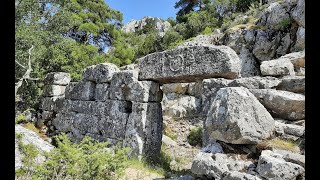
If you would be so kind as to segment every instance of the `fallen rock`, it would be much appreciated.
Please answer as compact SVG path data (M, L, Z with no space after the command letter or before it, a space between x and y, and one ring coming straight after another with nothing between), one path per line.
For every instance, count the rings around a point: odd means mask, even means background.
M225 173L223 178L221 179L224 180L261 180L260 178L249 174L236 171L229 171L231 172L227 172Z
M291 62L294 66L295 70L297 70L299 68L304 68L305 66L305 52L304 50L302 51L290 53L280 57L279 59L286 59L291 61Z
M282 158L288 162L294 163L299 165L305 168L305 155L303 155L299 154L284 150L280 150L277 149L273 150L274 152L282 155Z
M293 76L295 75L294 68L293 64L288 60L284 59L275 59L277 60L263 61L260 66L262 76L282 76L289 75Z
M212 103L205 122L205 128L209 138L219 140L227 143L236 144L255 144L271 136L271 134L274 128L274 121L269 112L265 109L248 89L241 87L229 87L225 88L222 88L218 91L216 96Z
M296 93L305 93L305 77L303 76L290 76L288 77L283 77L285 78L281 79L281 83L277 86L277 89L280 90L288 91Z
M67 87L65 93L65 97L66 99L77 100L83 100L85 101L94 100L95 94L95 83L88 81L81 81L79 82L71 82Z
M300 176L304 173L305 169L301 166L290 162L286 162L281 156L280 154L273 153L272 151L268 150L263 150L259 159L257 169L256 169L259 174L263 177L267 179L278 179L289 180L296 179L300 174Z
M54 146L40 138L36 133L30 130L25 128L20 125L15 125L15 133L18 134L22 135L21 142L24 145L30 144L34 145L39 152L39 155L35 158L35 162L37 163L41 163L45 161L45 157L41 154L44 152L50 152L54 147ZM23 165L22 159L24 155L23 154L20 150L19 147L19 141L16 136L15 141L15 169L18 169L24 166Z
M153 81L138 81L137 73L139 73L137 71L133 70L124 70L126 71L121 71L114 74L111 81L109 95L110 99L117 100L122 100L140 102L160 102L162 99L162 92L160 89L160 85L157 83Z
M201 152L210 153L214 154L217 153L223 153L223 149L221 145L219 143L215 142L212 142L205 147L201 149Z
M292 120L300 120L305 118L305 96L303 95L285 91L270 89L251 89L250 92L254 94L254 95L265 107L274 117L283 119Z
M115 65L111 63L102 63L96 65L90 66L85 69L83 73L83 81L92 81L98 83L105 83L110 82L112 77L114 73L119 71L119 68Z
M139 59L139 80L153 80L162 83L187 82L197 81L208 78L221 77L232 79L240 77L241 65L240 60L236 53L230 48L226 46L202 45L198 46L182 47L161 52L153 53Z
M44 84L51 85L56 85L65 86L69 84L71 80L71 77L69 73L59 72L50 72L52 73L48 73L44 79Z

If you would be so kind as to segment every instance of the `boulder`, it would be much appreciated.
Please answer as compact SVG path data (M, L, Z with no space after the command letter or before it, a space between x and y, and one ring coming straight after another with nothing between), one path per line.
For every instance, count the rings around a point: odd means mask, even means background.
M162 83L187 82L191 82L213 77L222 77L232 79L240 77L241 65L239 58L235 52L230 48L226 46L203 45L199 46L182 47L161 52L153 53L139 59L138 63L140 71L139 74L139 80L153 80Z
M254 76L256 77L251 77L236 79L232 81L229 85L229 87L240 87L240 86L244 87L248 89L272 89L277 87L281 82L281 80L275 77L272 77L268 76L264 77Z
M239 56L241 63L241 77L248 77L260 75L259 66L259 65L256 60L252 53L249 50L249 49L242 47L241 51L240 52Z
M279 134L285 134L292 135L298 137L302 137L304 135L305 131L305 127L293 124L287 124L276 121L275 125L277 130L276 132Z
M218 91L216 96L213 101L209 110L205 123L205 128L209 138L218 140L233 144L256 144L261 141L265 139L270 137L274 128L274 121L270 114L263 106L254 96L248 89L241 87L229 87L225 88L222 88Z
M292 42L292 39L290 37L290 33L286 33L285 35L282 35L282 37L280 41L279 45L276 51L277 57L280 56L287 54L287 52L289 52Z
M291 76L287 77L283 77L285 78L281 79L281 83L277 86L277 89L280 90L288 91L296 93L305 93L305 76Z
M38 134L30 130L25 128L20 125L15 125L15 133L19 135L22 135L21 139L21 143L24 145L30 144L34 145L39 152L39 155L35 158L35 162L37 163L41 163L45 161L45 157L43 156L43 152L49 152L55 147L48 142L40 138ZM22 159L24 156L19 147L19 141L17 137L15 137L15 169L18 169L24 166L23 165Z
M65 92L65 97L66 99L77 100L83 100L85 101L94 100L95 94L95 90L96 84L92 82L88 81L81 81L79 82L73 82L68 85Z
M66 86L56 85L45 85L43 88L43 96L51 97L54 96L61 96L65 94L65 92Z
M304 173L305 169L301 166L290 162L286 162L281 156L280 154L273 153L272 151L268 150L264 150L261 154L258 161L257 172L263 177L267 179L278 179L289 180L296 179L300 174L300 176Z
M295 76L294 67L290 60L284 59L276 59L274 60L266 61L262 62L260 66L261 74L264 76L283 76L288 75Z
M255 96L265 107L273 116L273 117L285 119L290 120L300 120L305 118L305 96L303 95L285 91L270 89L254 89L250 90Z
M254 44L252 52L255 57L261 62L270 60L274 58L276 54L276 50L280 41L280 37L278 36L274 36L274 38L271 37L271 33L260 30L257 31L257 32L255 44Z
M230 171L225 173L223 178L221 179L224 180L262 180L262 179L256 176L254 176L250 174L245 173L236 171Z
M112 77L114 73L119 71L119 68L115 65L111 63L102 63L96 65L90 66L85 69L83 73L83 81L92 81L98 83L105 83L110 82Z
M95 95L95 101L107 101L105 100L109 99L109 90L110 84L106 83L101 83L103 84L96 84Z
M294 20L299 24L299 26L305 27L305 0L298 0L297 5L292 11L291 15Z
M201 100L196 98L193 96L184 95L180 94L170 93L165 96L164 96L162 104L163 113L165 116L181 118L182 117L190 117L197 116L199 113L201 109Z
M300 26L297 31L296 34L296 41L294 45L291 50L292 51L301 51L305 49L305 28L304 28Z
M71 77L69 73L59 72L52 72L47 74L44 80L44 84L51 85L56 85L65 86L69 84L71 80Z
M290 17L288 12L287 11L287 6L278 2L273 2L275 3L271 3L268 8L266 8L264 13L260 20L261 23L260 24L267 27L269 29L281 30L285 28L283 27L285 23L286 22L290 23Z
M133 101L138 102L160 102L162 99L162 92L160 89L160 85L157 83L153 81L138 81L137 73L139 73L137 71L133 70L124 70L126 71L121 71L114 74L110 85L110 91L109 93L110 99L117 100Z
M201 149L201 152L210 153L214 154L217 153L224 153L223 150L222 146L218 143L216 142L212 142L205 147Z
M299 154L284 150L281 150L275 149L274 152L282 155L282 158L288 162L289 162L300 165L301 166L304 168L305 168L305 155L303 155Z

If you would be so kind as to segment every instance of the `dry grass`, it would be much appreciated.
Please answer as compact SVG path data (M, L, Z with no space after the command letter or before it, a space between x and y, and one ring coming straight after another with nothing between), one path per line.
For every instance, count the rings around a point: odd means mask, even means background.
M42 132L41 131L41 130L35 127L33 123L25 123L27 124L22 124L23 127L32 131L38 134L43 140L47 140L48 138L46 134Z
M166 126L164 130L164 134L169 137L173 140L176 140L177 138L177 134L168 126Z
M296 153L300 152L300 149L296 143L291 141L285 140L279 139L281 138L276 138L274 139L262 142L257 145L257 149L262 150L266 150L266 149L270 150L275 149L287 150L292 152L296 152Z

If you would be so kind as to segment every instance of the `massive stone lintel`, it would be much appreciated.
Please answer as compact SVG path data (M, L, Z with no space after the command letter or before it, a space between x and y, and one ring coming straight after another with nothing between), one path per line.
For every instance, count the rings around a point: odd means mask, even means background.
M153 53L139 59L139 80L153 80L162 83L185 82L192 82L204 79L217 77L221 77L229 79L234 79L240 77L241 63L239 58L234 50L226 46L202 45L200 46L180 47L175 49L161 52Z

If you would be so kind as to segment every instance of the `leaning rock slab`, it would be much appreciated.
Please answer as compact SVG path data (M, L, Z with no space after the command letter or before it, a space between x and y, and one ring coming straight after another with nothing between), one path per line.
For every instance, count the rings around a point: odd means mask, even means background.
M255 144L271 136L271 134L274 128L274 120L267 110L263 106L254 96L248 89L241 87L229 87L227 88L222 88L218 91L216 96L212 103L205 122L205 128L209 138L215 139L229 143L236 144Z
M286 162L281 156L280 154L273 153L273 152L269 150L264 150L266 151L262 151L261 155L259 158L257 169L256 169L259 174L263 177L267 179L272 179L276 180L277 179L290 180L295 179L300 175L304 173L305 169L301 166L290 162Z
M261 65L260 64L261 74L264 76L282 76L289 75L293 76L295 75L294 68L293 64L288 60L284 59L275 59L277 60L263 61Z
M48 84L53 85L60 85L65 86L69 84L71 80L71 77L69 73L59 72L52 72L47 74L44 80L44 83L50 85Z
M182 47L171 50L161 52L153 53L144 57L140 58L138 63L140 71L139 74L139 80L153 80L162 83L185 82L191 82L208 78L217 77L223 77L228 79L232 79L240 77L241 63L239 58L234 50L226 46L202 45L198 46Z
M249 91L251 91L255 96L268 110L273 116L278 118L290 120L300 120L305 118L305 96L303 95L285 91L270 89L253 89Z

